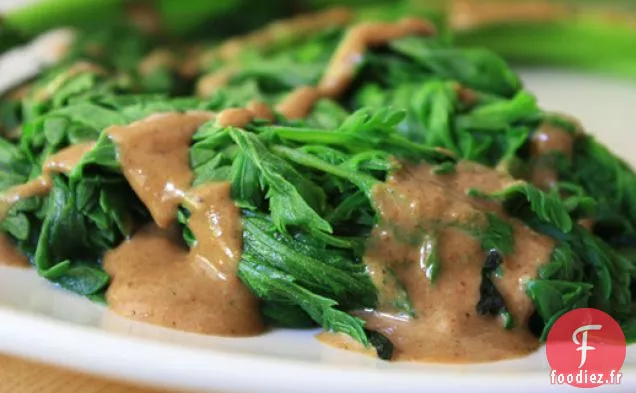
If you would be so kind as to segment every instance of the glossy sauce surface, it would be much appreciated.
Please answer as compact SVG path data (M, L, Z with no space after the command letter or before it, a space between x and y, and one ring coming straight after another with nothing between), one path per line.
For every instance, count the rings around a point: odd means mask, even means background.
M0 232L0 266L25 267L30 267L29 263L26 257L20 253L20 252L7 236L6 234Z
M430 35L435 33L435 27L428 22L414 18L405 18L395 23L369 22L356 24L348 30L331 58L326 70L316 87L301 86L293 91L278 105L277 110L284 116L291 119L297 119L305 117L310 113L315 103L322 97L336 98L342 95L353 81L359 64L368 49L385 45L394 40L408 36L421 35Z
M193 209L189 225L197 241L189 252L180 240L180 232L173 229L161 229L151 225L143 229L114 250L108 252L104 259L104 268L113 277L106 296L109 306L116 312L129 318L196 333L232 336L247 336L257 334L264 330L258 307L258 302L237 277L236 272L241 250L241 233L239 212L230 197L229 183L207 184L192 191L192 197L200 205Z
M0 193L0 220L4 217L9 209L20 200L36 196L43 196L48 194L52 185L52 176L56 173L70 174L76 164L80 161L84 154L90 150L95 144L91 142L75 144L65 148L47 158L43 164L41 175L26 183L14 186Z
M271 49L279 42L288 43L319 32L333 26L345 26L352 18L352 14L348 9L338 7L308 15L300 15L283 21L275 22L261 29L245 35L230 39L213 49L199 54L195 66L191 60L186 60L185 71L198 68L206 67L218 60L232 62L248 49L252 49L261 52L265 52ZM240 68L240 64L230 64L200 78L197 84L197 94L202 97L208 97L220 88L227 84Z
M229 183L211 183L190 189L193 174L190 168L188 151L192 136L201 125L213 119L223 126L244 127L254 116L253 111L241 108L229 108L217 114L201 112L159 114L126 126L113 127L106 131L117 145L123 172L135 192L148 208L156 225L148 226L105 256L104 267L113 278L106 297L111 308L116 312L130 318L191 332L220 335L245 336L260 333L264 328L256 299L236 276L242 248L242 232L239 211L231 199ZM178 208L182 203L191 214L187 224L196 240L189 252L172 226L175 222Z
M162 228L166 228L175 220L177 208L192 180L192 174L189 164L188 151L191 138L201 125L213 118L213 114L197 113L188 114L180 113L165 113L155 115L128 125L111 127L105 131L117 146L119 159L123 173L131 187L150 212L157 225Z
M531 178L531 182L541 188L548 189L554 187L558 180L558 174L550 161L541 160L553 153L562 153L569 161L573 155L574 137L570 132L550 123L544 122L534 133L530 139L531 153L535 161L532 171Z
M530 0L507 2L487 0L456 0L452 2L450 23L454 29L461 30L468 30L498 23L531 22L546 22L558 20L573 15L572 11L567 5L556 2Z
M381 222L374 230L369 241L365 258L370 273L380 291L380 305L377 310L363 311L356 314L367 321L367 328L378 331L388 336L396 347L396 359L461 363L490 361L523 356L538 348L539 342L526 328L528 320L534 309L531 300L525 293L525 281L535 277L537 269L549 260L554 245L552 240L534 232L516 220L504 218L514 229L515 251L504 257L502 266L503 276L493 280L515 320L515 328L506 331L496 317L479 315L476 308L480 298L481 273L486 254L477 238L463 227L477 228L485 226L487 211L505 217L499 205L468 197L465 192L470 187L486 192L500 190L515 181L493 170L467 163L460 163L455 174L433 175L428 164L404 169L389 180L386 187L377 187L375 194L375 203L380 212ZM389 274L395 275L408 294L415 312L415 317L399 311L387 300L395 298L395 285L385 278ZM433 282L426 262L434 252L441 264Z
M0 220L2 220L13 205L21 200L36 196L44 196L49 192L52 185L52 174L59 173L69 174L81 159L83 155L93 147L95 143L89 142L73 145L63 149L46 159L42 168L42 174L29 182L12 187L0 194ZM0 233L0 265L28 267L29 265L27 258L20 253L5 233Z
M174 53L166 49L156 49L142 59L138 66L139 73L143 76L147 76L151 74L155 71L161 69L172 69L177 66L177 62Z

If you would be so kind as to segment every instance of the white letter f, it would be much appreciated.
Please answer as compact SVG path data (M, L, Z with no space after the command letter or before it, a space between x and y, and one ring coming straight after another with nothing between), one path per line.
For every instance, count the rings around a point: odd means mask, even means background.
M601 330L602 326L600 325L585 325L575 330L572 336L572 339L574 343L581 346L577 348L577 351L581 351L581 362L578 368L580 369L586 362L586 355L588 350L595 350L595 348L587 345L587 336L589 330ZM577 338L578 333L582 333L582 342L579 342Z

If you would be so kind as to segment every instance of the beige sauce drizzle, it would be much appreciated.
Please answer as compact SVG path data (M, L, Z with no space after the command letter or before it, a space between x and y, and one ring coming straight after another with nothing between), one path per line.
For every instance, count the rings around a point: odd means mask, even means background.
M573 10L566 5L562 4L556 4L549 1L530 1L526 0L522 1L478 0L453 0L450 15L450 23L454 30L468 30L495 23L506 23L531 21L544 22L562 19L572 14Z
M308 15L300 15L286 20L273 23L264 28L245 35L231 39L211 50L201 53L198 60L199 67L208 67L217 60L231 62L247 49L252 48L264 53L276 43L283 40L295 40L321 31L331 26L343 26L350 22L352 15L348 9L338 7L321 12ZM226 85L240 69L240 65L232 63L199 79L196 87L197 95L201 97L208 97L220 88ZM186 72L192 73L192 59L188 59L184 67Z
M89 151L94 145L93 141L74 145L68 147L47 158L44 163L42 169L42 174L29 182L12 187L0 194L0 220L4 218L9 209L16 203L21 200L31 197L47 195L50 190L52 183L52 174L59 173L69 174L85 153Z
M331 59L326 71L320 81L317 88L307 87L299 87L283 100L277 108L280 113L291 119L303 118L308 115L316 101L324 97L334 98L343 94L353 80L357 66L367 49L384 45L393 40L413 35L428 35L436 33L434 26L428 22L413 18L405 18L396 23L368 22L361 23L349 29Z
M244 336L262 332L264 327L260 317L258 301L240 281L237 270L242 248L240 212L231 199L230 183L211 183L189 190L192 176L188 158L188 150L192 136L202 124L214 118L219 125L243 127L255 117L267 117L272 113L265 103L253 102L250 108L229 108L217 114L200 112L158 114L129 125L112 127L105 131L117 145L123 172L134 191L149 209L156 225L147 227L115 249L108 252L104 260L105 269L113 277L106 296L111 309L123 315L134 319L187 331L210 334ZM197 242L189 252L179 244L178 237L170 227L175 222L178 205L183 203L191 213L188 224Z
M11 100L15 100L16 101L21 100L28 96L29 91L32 87L32 83L26 83L12 90L7 94L7 98Z
M186 192L192 181L192 174L189 163L188 154L191 138L201 125L215 118L220 126L243 127L256 117L268 116L271 112L264 103L254 102L251 110L247 108L228 108L216 114L209 112L194 111L185 113L164 113L152 115L146 118L124 126L112 126L104 131L116 143L123 174L133 190L148 209L156 224L161 228L167 228L174 222L178 206L186 196Z
M341 333L321 332L315 337L322 343L330 346L359 353L370 357L377 358L377 351L372 347L366 347L348 335Z
M30 267L29 263L26 257L19 252L9 239L6 234L0 232L0 266L23 267Z
M172 113L157 115L127 126L110 128L106 131L117 144L123 172L136 193L149 209L157 225L166 229L174 222L178 205L183 202L191 212L189 226L197 240L190 252L179 246L175 235L168 230L148 227L105 256L104 266L113 279L107 293L107 299L113 310L127 317L191 332L224 335L254 335L264 330L256 299L241 282L236 273L241 250L240 212L231 200L229 183L207 184L189 191L192 175L188 162L188 149L192 135L204 123L212 119L213 113L186 113ZM242 127L255 116L249 109L234 108L225 110L217 115L216 121L225 126Z
M278 104L277 109L282 115L289 119L295 120L296 119L301 119L307 116L307 114L311 112L312 108L317 101L321 98L321 94L317 88L306 86L296 88L290 93Z
M128 18L134 25L145 33L154 34L159 34L164 30L161 15L155 6L148 2L140 2L124 2L125 7L124 9Z
M389 180L388 187L377 187L374 196L382 221L374 230L368 243L365 260L372 276L382 292L382 268L391 267L408 293L417 315L414 319L396 312L393 307L381 305L376 311L363 311L356 314L367 321L367 328L381 332L391 339L395 346L397 359L463 363L490 361L523 356L537 349L539 342L525 327L534 309L531 301L525 293L525 282L535 276L538 268L549 260L554 244L552 240L531 230L518 221L506 218L514 227L515 251L503 259L503 277L494 280L515 320L516 328L506 331L495 317L484 317L477 314L476 308L480 295L481 272L486 254L476 238L457 228L436 224L434 222L482 225L485 221L485 212L492 211L503 217L500 206L466 196L466 190L473 187L485 192L499 190L515 181L511 178L490 169L473 164L461 163L454 174L434 175L428 165L404 169ZM432 285L427 277L424 261L435 248L441 262L439 275ZM396 227L405 233L427 232L419 244L409 244L397 238L394 231Z
M558 126L545 122L535 132L531 138L531 154L537 161L533 166L531 177L531 182L541 188L546 189L554 187L558 180L558 175L554 169L550 167L547 163L541 162L541 157L557 152L563 153L569 160L572 156L574 142L574 138L572 134Z
M214 114L196 113L166 113L152 116L125 126L112 126L105 131L116 144L123 173L131 187L150 212L156 224L162 228L166 228L175 220L177 208L192 180L192 174L189 167L188 152L191 137L202 124L212 119Z
M30 198L28 197L43 196L49 192L51 185L51 181L50 177L40 176L26 183L15 186L5 191L0 194L0 220L3 219L11 207L16 203L23 199Z
M217 59L228 61L235 59L248 48L260 51L266 51L278 42L296 40L322 31L331 26L344 26L352 20L352 14L347 8L337 7L320 12L296 16L291 18L270 23L263 28L244 35L229 39L215 48L200 54L199 62L204 66L211 64Z
M254 114L250 110L243 108L228 108L219 113L216 120L218 125L222 127L227 127L231 126L241 128L243 128L253 120Z
M220 88L228 84L237 71L236 67L232 66L226 66L214 72L201 77L197 82L196 91L197 96L202 97L209 97Z
M251 47L261 50L265 50L275 43L284 38L292 39L306 36L321 31L330 26L338 26L347 24L351 19L352 15L350 11L344 8L334 8L322 12L296 16L287 20L279 21L269 24L264 28L240 37L227 40L215 50L217 56L223 60L229 60L234 59L240 55L246 48Z
M256 100L252 100L247 104L246 109L250 111L253 115L255 119L260 119L272 122L275 120L275 116L271 108L267 103L260 101Z
M350 84L355 74L356 67L367 49L384 45L391 41L408 36L417 35L430 35L435 33L435 27L429 22L414 18L405 18L396 23L362 22L348 31L331 59L326 71L318 86L322 94L329 97L336 97L342 94Z
M349 29L331 59L326 71L320 81L317 87L301 86L287 95L277 107L278 112L291 119L297 119L306 117L317 100L324 97L334 98L343 94L353 80L357 66L367 49L384 45L393 40L413 35L430 35L436 32L435 27L429 22L415 18L405 18L395 23L373 22L361 23ZM239 69L235 66L229 65L203 77L197 82L197 96L208 97L221 87L227 84ZM221 58L232 58L242 51L246 42L255 42L268 35L261 31L253 34L249 39L244 37L224 44L218 52ZM349 18L343 10L335 10L338 17L329 22L330 14L324 20L322 15L301 18L302 25L316 19L309 25L324 28L325 22L331 25L345 23ZM298 28L294 22L283 29ZM308 32L315 30L302 30Z
M455 91L460 102L461 102L467 105L473 105L477 103L478 97L477 93L473 90L458 83L454 85Z
M198 44L194 44L193 46L187 47L182 55L183 59L177 66L177 73L184 78L191 79L196 77L199 73L203 67L200 64L200 57L203 52L203 48Z
M173 52L166 49L156 49L142 59L138 66L139 73L143 76L151 75L156 70L164 68L171 69L176 66L176 61L175 56Z
M591 219L580 219L579 221L578 219L578 224L589 231L591 231L593 230L596 223L595 220Z
M191 251L202 265L209 266L219 278L226 280L231 276L235 276L236 269L240 256L242 231L240 221L240 212L231 199L231 183L210 183L196 188L188 192L188 207L191 211L191 216L188 222L189 227L195 235L197 241Z
M107 252L104 261L105 270L113 277L106 296L110 307L119 314L133 319L191 332L220 335L247 336L261 333L264 329L260 316L257 300L242 283L236 273L241 251L240 212L231 199L229 182L204 185L192 191L189 200L193 202L189 225L198 242L189 252L179 244L177 232L148 226L114 250Z
M268 104L261 101L251 100L245 108L227 108L220 112L216 117L217 124L223 127L232 127L243 128L249 124L253 120L258 119L268 121L276 120L274 114Z
M48 175L52 173L57 173L70 174L75 167L84 155L95 147L95 142L85 142L81 143L75 144L63 149L46 159L43 165L43 175Z
M532 154L536 156L539 156L554 152L560 152L564 154L568 157L571 157L573 150L573 138L571 134L562 128L545 122L533 135L531 140Z
M94 146L94 143L90 142L70 146L47 158L43 165L42 174L36 178L27 183L15 186L1 193L0 194L0 221L2 220L13 205L22 199L37 196L44 196L49 192L52 184L52 177L53 173L60 173L69 174L80 160L82 156ZM15 247L4 233L0 233L0 265L19 266L28 267L29 264L26 258Z

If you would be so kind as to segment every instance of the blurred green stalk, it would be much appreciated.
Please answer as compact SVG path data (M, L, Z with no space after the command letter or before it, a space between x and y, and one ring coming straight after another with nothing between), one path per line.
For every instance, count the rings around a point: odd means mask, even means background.
M396 19L403 16L432 16L445 27L441 29L448 34L451 30L457 45L487 47L514 63L536 66L552 66L572 68L636 78L636 0L610 0L604 1L582 0L410 0L378 0L365 2L361 0L306 0L312 7L322 7L345 4L355 7L359 19ZM546 9L569 10L557 18L539 18L526 15L507 11L523 3ZM455 5L470 5L466 18L475 20L475 25L469 28L452 24L456 19L454 13L460 10ZM491 8L485 12L493 11L493 4L502 13L491 20L478 20L485 8Z
M636 13L631 22L629 17L617 15L613 18L601 10L590 9L577 12L566 18L548 21L536 21L498 22L455 33L456 42L460 45L471 46L483 46L493 50L513 62L522 64L567 67L612 74L636 79Z
M123 6L124 0L41 0L32 4L12 10L3 15L3 24L8 28L18 31L26 36L33 36L52 28L63 26L74 26L79 27L94 24L100 24L123 16Z
M575 8L562 17L543 20L524 20L518 16L512 19L501 18L477 24L469 29L456 29L449 22L453 21L453 1L431 0L279 0L262 3L258 0L157 0L144 2L152 4L169 35L178 36L200 32L203 25L217 15L220 19L209 28L222 28L223 24L236 25L243 18L252 18L254 13L264 13L268 19L283 15L282 9L296 5L297 11L305 11L337 5L346 5L356 9L356 19L395 19L405 16L420 16L432 18L443 26L442 31L454 30L455 41L460 45L486 47L519 64L569 67L636 78L636 11L629 10L630 5L634 10L636 1L599 1L592 5L590 1L573 1L527 0L538 4L566 4ZM66 26L94 29L119 22L127 18L127 8L132 1L120 0L41 0L33 5L6 13L0 26L0 52L51 28ZM510 7L525 0L468 0L454 1L473 4L476 15L483 6ZM224 21L231 16L232 22Z
M55 27L68 26L92 29L126 19L129 15L127 10L134 4L147 5L155 10L167 32L173 35L181 35L194 28L212 16L232 9L245 0L170 0L143 1L117 0L41 0L30 5L13 10L2 16L2 22L5 27L31 37Z

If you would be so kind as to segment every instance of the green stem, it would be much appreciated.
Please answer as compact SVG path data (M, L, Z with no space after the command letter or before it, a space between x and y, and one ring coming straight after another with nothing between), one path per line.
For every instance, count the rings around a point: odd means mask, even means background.
M41 0L33 4L13 10L2 17L7 26L28 36L33 36L56 27L67 26L94 29L101 26L112 25L114 21L121 21L127 18L126 5L135 2L130 0ZM145 3L155 7L166 30L170 33L176 35L184 34L196 27L213 16L225 13L242 4L246 0L165 0L145 1L135 0L139 3Z
M240 4L245 2L245 0L190 0L186 1L182 0L157 0L157 9L162 16L162 20L167 30L173 34L179 35L184 34L203 23L212 16L226 13L238 7Z
M636 26L630 26L626 23L614 22L594 12L590 12L566 20L536 23L495 24L463 32L458 32L455 37L458 44L464 46L484 46L498 53L512 62L530 65L541 65L576 68L584 70L613 74L625 77L636 78Z
M100 24L114 19L123 17L123 0L40 0L39 2L13 10L3 16L4 21L9 27L29 36L33 36L50 29L62 26L90 26L96 23Z

